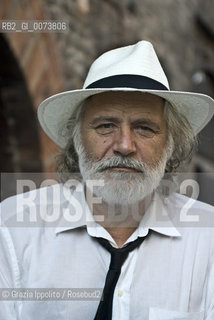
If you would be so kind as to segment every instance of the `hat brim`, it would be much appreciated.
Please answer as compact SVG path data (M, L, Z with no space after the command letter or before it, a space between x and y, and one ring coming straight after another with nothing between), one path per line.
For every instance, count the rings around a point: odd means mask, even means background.
M129 92L134 91L153 94L163 98L168 101L181 113L186 117L192 127L195 134L202 130L211 119L214 113L214 100L209 96L202 94L189 92L152 90L144 89L122 88L104 88L100 89L83 89L64 92L54 95L48 98L41 103L38 109L38 118L41 125L46 134L57 144L61 147L65 147L67 142L66 138L63 134L63 128L65 127L66 123L76 109L81 105L84 100L93 95L104 92L115 91Z

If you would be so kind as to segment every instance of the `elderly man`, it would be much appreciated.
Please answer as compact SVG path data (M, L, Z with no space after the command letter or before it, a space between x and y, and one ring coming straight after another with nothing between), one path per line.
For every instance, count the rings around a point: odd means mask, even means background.
M214 216L213 207L178 194L172 190L169 175L190 158L196 139L196 135L212 117L214 112L214 101L209 97L201 94L170 91L167 80L152 45L146 41L141 41L136 44L106 52L93 63L82 90L77 90L56 95L44 101L39 108L39 120L44 130L62 149L58 162L58 170L64 183L32 191L25 195L25 207L22 194L5 200L2 204L2 210L0 283L2 288L0 319L81 320L101 319L140 320L175 319L214 320ZM26 291L31 289L41 291L39 296L28 299ZM13 297L10 288L19 293L22 287L25 293L24 299ZM46 300L39 298L46 289L52 290ZM54 296L53 289L58 290L59 297ZM169 174L164 185L164 174ZM102 291L102 297L95 294ZM164 192L165 186L169 192Z

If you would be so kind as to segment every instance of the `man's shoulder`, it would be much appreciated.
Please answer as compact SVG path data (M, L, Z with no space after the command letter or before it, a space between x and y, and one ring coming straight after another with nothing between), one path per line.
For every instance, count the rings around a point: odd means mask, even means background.
M41 239L48 239L49 243L56 240L57 230L62 230L73 229L84 224L84 215L80 216L78 210L75 209L75 201L81 203L82 192L78 192L61 184L56 184L51 186L41 188L7 198L1 204L0 236L3 240L0 245L6 247L10 251L13 246L20 256L22 255L24 248L29 248L38 243L39 244ZM78 191L81 191L80 186Z
M214 245L214 207L211 205L195 199L190 198L185 195L175 193L170 195L168 199L168 203L169 213L174 225L184 238L189 238L200 239L200 241L207 243L207 241L211 241L213 247Z
M53 197L55 192L59 192L62 190L63 186L60 184L56 184L54 185L48 186L36 189L30 190L26 192L17 194L9 197L5 199L0 203L1 207L1 217L7 218L9 219L15 214L21 210L25 210L28 206L28 208L32 208L36 206L40 206L40 205L53 203L53 199L55 202L57 199L62 200L58 198L60 197L55 197L55 198L50 196L52 192Z
M52 222L55 227L60 219L62 214L66 209L71 212L75 211L75 203L83 203L83 189L80 188L81 184L74 188L67 187L66 185L60 184L55 184L15 195L8 198L2 201L0 214L2 226L14 227L19 226L26 227L33 226L44 226L47 222L50 227ZM35 224L38 222L40 224Z
M180 208L188 208L188 210L194 210L204 212L209 212L214 214L214 206L211 205L201 201L196 198L197 197L192 196L188 196L183 194L177 193L172 193L169 198L171 203L175 205L175 207Z

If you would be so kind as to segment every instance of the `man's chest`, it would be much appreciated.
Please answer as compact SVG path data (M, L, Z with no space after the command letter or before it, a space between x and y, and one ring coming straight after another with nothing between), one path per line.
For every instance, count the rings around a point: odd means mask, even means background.
M205 307L207 272L209 258L207 250L201 244L177 241L168 237L161 238L157 235L144 242L138 250L131 253L124 265L114 293L113 319L197 319L202 319L200 313ZM22 320L27 315L32 318L40 313L39 319L73 319L93 319L100 299L100 291L103 287L110 260L109 253L95 243L83 240L72 244L65 236L63 241L55 242L49 252L41 251L41 256L31 256L30 270L22 278L22 287L47 288L54 290L65 288L65 296L60 298L56 301L51 298L46 301L23 303ZM157 314L162 314L161 318L157 318ZM195 318L191 318L193 311ZM37 260L36 265L33 259Z

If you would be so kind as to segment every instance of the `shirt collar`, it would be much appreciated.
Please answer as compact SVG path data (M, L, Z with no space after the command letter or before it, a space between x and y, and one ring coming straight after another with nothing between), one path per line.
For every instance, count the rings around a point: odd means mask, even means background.
M107 231L94 220L93 215L90 210L85 199L84 190L83 184L79 182L75 187L73 192L69 191L67 187L63 186L67 195L66 198L69 203L69 207L65 209L69 210L69 217L75 217L72 221L68 221L62 217L59 221L59 226L55 230L56 234L66 231L71 230L82 227L86 227L89 235L97 237L104 235L108 240L112 241L112 238ZM169 212L170 208L164 198L163 198L155 191L152 201L150 205L146 211L138 227L128 240L130 241L134 240L134 238L147 235L150 229L158 233L171 237L181 237L181 235L174 225L170 217ZM70 193L70 197L68 199L68 193Z
M88 206L86 201L85 200L84 189L84 185L80 182L75 180L74 187L72 188L67 187L66 184L62 186L62 203L65 203L65 197L66 199L66 206L63 211L59 220L58 226L54 229L56 234L69 230L71 230L82 227L87 225L87 218ZM92 224L94 221L93 216L92 218Z
M180 233L174 225L171 219L170 218L170 211L171 209L167 200L157 192L155 192L152 201L150 205L146 211L140 223L138 228L139 236L143 236L146 228L146 230L150 229L161 234L172 237L181 237Z

